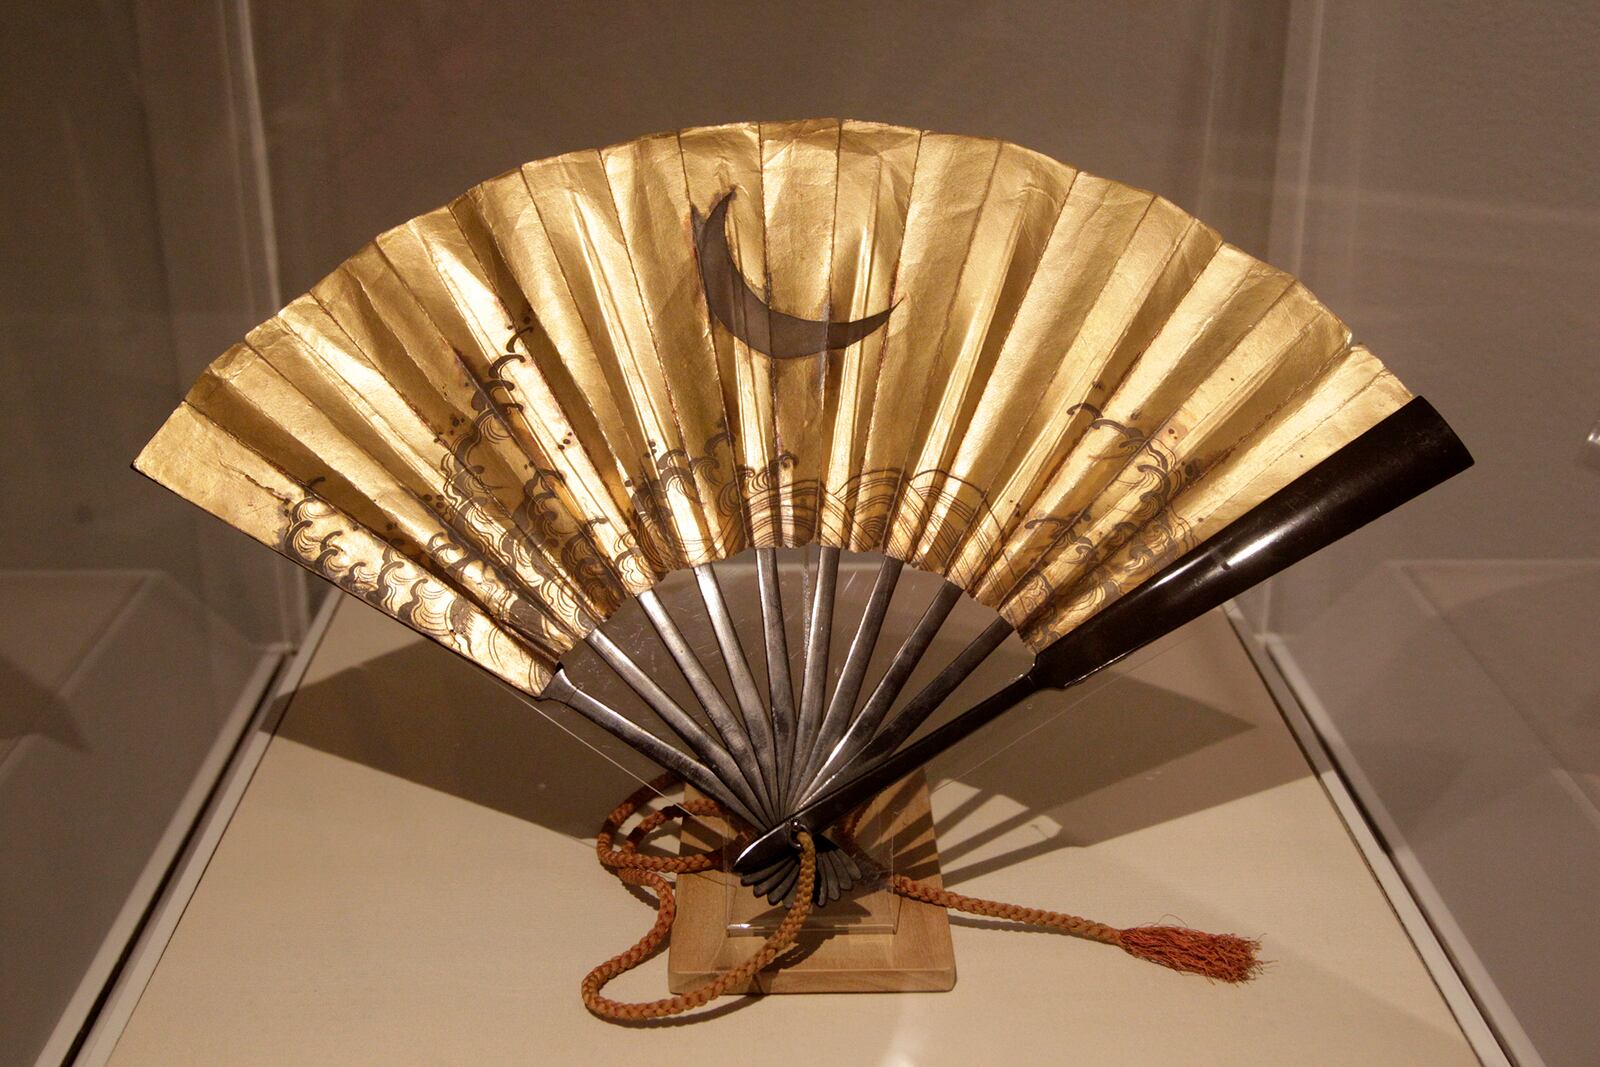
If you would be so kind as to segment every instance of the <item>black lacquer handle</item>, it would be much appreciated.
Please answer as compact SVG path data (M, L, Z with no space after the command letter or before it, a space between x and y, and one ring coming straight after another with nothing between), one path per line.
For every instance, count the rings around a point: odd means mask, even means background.
M1431 405L1418 396L1199 546L1039 653L1029 671L998 692L898 751L868 765L744 849L734 867L741 873L771 864L793 849L792 833L802 827L815 833L1041 689L1070 687L1473 465L1471 455Z

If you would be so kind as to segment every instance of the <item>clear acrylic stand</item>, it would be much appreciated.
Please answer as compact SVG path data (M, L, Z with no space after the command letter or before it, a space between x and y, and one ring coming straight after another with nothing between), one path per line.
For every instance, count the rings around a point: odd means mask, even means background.
M896 837L893 813L875 804L856 831L857 863L864 877L837 899L812 911L802 926L802 931L832 934L894 934L898 926L901 898L885 889L886 880L893 871ZM730 876L724 885L727 933L731 936L769 936L781 922L789 909L781 903L772 905ZM732 844L724 844L724 857L730 867L738 851Z
M802 927L803 933L892 935L897 931L902 899L885 889L887 877L894 871L897 837L904 838L894 810L876 801L863 817L855 832L856 858L864 877L841 897L812 911ZM696 816L684 821L682 839L690 851L721 850L722 869L702 875L720 883L725 933L731 937L767 937L782 921L788 909L783 904L773 905L756 895L729 872L740 847L725 820L714 816Z

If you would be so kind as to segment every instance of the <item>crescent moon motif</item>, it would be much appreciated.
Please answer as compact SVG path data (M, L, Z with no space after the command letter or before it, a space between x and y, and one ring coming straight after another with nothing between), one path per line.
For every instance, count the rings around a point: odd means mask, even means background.
M726 233L727 207L734 194L731 190L722 196L705 219L690 205L702 282L711 314L737 338L758 351L779 359L804 357L849 347L882 327L894 310L893 306L863 318L845 322L805 319L776 311L749 285L732 259Z

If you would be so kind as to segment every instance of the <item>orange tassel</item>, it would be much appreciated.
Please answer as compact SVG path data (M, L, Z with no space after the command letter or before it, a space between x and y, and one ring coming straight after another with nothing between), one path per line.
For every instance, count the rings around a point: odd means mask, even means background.
M1228 934L1211 934L1183 927L1161 926L1142 926L1123 930L1117 942L1124 950L1137 957L1177 970L1231 983L1244 982L1256 976L1264 966L1258 957L1261 942Z

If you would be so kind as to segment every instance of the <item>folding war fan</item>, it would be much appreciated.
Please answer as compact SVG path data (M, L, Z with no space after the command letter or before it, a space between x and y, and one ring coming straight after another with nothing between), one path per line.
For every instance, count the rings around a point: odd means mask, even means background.
M1406 390L1294 279L1223 243L1215 232L1164 200L1003 142L832 120L691 129L528 164L384 234L214 362L136 461L137 469L532 696L560 702L671 770L747 822L754 836L735 869L773 901L795 892L801 838L814 842L816 898L836 896L859 872L824 833L858 805L1042 687L1066 688L1470 465L1470 457L1432 407ZM1031 671L935 729L918 731L987 654L1015 631L1037 655ZM765 692L741 644L712 563L753 549L764 625ZM877 580L831 687L828 650L840 554L882 552ZM682 706L601 625L635 597L700 705ZM945 583L870 687L867 668L903 565L940 575ZM962 594L994 610L994 622L905 702L901 691ZM573 684L561 660L580 641L595 651L654 712L654 730ZM652 587L680 568L693 569L722 662L705 663ZM802 604L783 602L775 551L811 545L813 578ZM784 611L804 611L804 654L791 671Z

